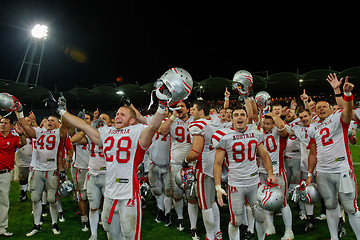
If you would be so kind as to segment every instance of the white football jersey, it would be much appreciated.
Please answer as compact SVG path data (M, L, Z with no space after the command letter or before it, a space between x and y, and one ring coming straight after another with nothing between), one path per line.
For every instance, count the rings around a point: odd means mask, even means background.
M299 139L300 143L300 150L301 156L300 169L301 171L306 172L308 171L308 157L310 149L309 146L310 142L310 138L308 137L307 130L310 125L306 126L301 122L300 121L295 123L294 122L291 126L291 130L292 129L296 137Z
M60 133L59 129L48 130L39 127L35 127L34 129L36 133L36 142L34 145L33 153L34 167L35 170L44 171L52 171L57 169L57 160L59 148L60 141L61 141L60 137Z
M162 135L157 132L156 132L152 140L152 143L148 150L150 159L155 165L161 166L165 166L169 165L170 161L170 134L164 135ZM153 117L146 117L148 124L152 118ZM163 122L164 122L168 119L164 119Z
M86 169L88 168L90 153L88 144L83 144L81 145L75 144L72 146L76 146L74 148L75 150L73 156L73 166L80 169Z
M287 140L287 144L285 152L285 156L288 161L297 160L301 159L300 148L300 141L297 137L296 135L289 135L288 139ZM292 132L288 129L291 129L291 125L294 124L300 120L296 119L289 124L286 123L286 126L288 130L288 132Z
M189 128L190 123L193 121L193 117L191 117L186 121L184 121L178 118L176 118L173 122L170 127L171 145L171 163L180 164L182 163L191 149L192 145L191 140L191 135L188 128Z
M281 137L277 132L278 127L274 127L267 133L265 133L265 137L264 144L265 148L267 151L271 160L273 169L273 174L277 174L281 171L279 170L284 170L285 172L284 158L284 154L287 144L287 137L285 138ZM260 161L259 171L262 173L267 173L267 172L262 163L262 161Z
M137 171L139 164L143 161L146 148L141 147L139 140L140 134L148 125L138 124L118 129L112 126L105 126L99 129L100 135L100 140L106 159L106 183L105 196L111 199L117 199L121 200L134 198L139 191L139 182L137 176Z
M32 151L33 153L32 139L26 138L26 145L20 148L18 148L15 154L15 155L17 159L17 163L16 163L18 167L29 167L32 160Z
M99 174L106 174L106 164L105 157L102 146L99 146L92 142L90 138L86 135L86 136L88 143L90 155L89 158L88 170L90 174L95 176Z
M228 184L232 186L240 186L238 187L250 186L259 183L260 181L256 159L256 154L258 146L264 142L264 135L262 130L253 124L248 124L244 132L238 132L231 128L220 129L215 132L212 138L213 148L219 148L225 151L228 159Z
M310 143L316 143L317 153L317 163L316 168L318 172L335 173L343 172L348 171L353 168L352 161L352 156L349 148L348 137L348 132L349 124L345 124L340 117L342 111L337 111L322 121L318 121L310 124L310 126L307 132L310 139Z
M199 135L203 136L204 140L204 145L203 150L201 154L197 160L196 170L209 176L213 177L213 167L215 158L215 154L216 150L213 148L211 140L212 136L215 132L220 126L220 122L219 118L212 118L208 119L199 119L190 123L189 130L192 135Z

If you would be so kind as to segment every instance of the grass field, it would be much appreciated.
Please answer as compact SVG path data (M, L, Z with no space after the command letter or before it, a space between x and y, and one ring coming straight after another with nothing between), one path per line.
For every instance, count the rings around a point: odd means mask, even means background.
M90 232L81 232L80 216L76 215L75 212L77 209L76 203L72 201L72 196L62 200L66 221L63 223L58 223L61 231L61 235L54 235L51 230L51 220L50 215L44 218L44 222L41 232L30 238L43 240L54 239L88 239L90 236ZM19 183L13 182L11 186L9 218L9 225L8 230L15 234L11 239L26 239L25 234L30 231L33 225L33 218L31 213L32 209L30 200L23 202L18 202L19 196ZM189 232L189 222L185 215L185 232L177 232L175 224L167 228L161 223L157 224L154 220L156 216L156 207L149 198L147 200L147 207L143 212L143 216L142 239L146 240L151 239L157 240L162 239L191 239ZM328 231L326 221L319 221L315 220L315 230L309 233L304 232L305 221L299 221L298 212L293 210L293 230L296 240L323 239L329 239L330 235ZM360 177L360 142L356 145L350 146L353 156L356 176ZM229 218L229 214L228 207L220 208L221 216L221 227L224 239L228 239L227 233L227 229ZM271 240L280 239L284 232L284 226L281 217L275 217L275 226L278 234L265 238ZM205 231L200 213L199 211L198 226L198 230L202 239L204 239ZM356 239L347 220L345 224L347 232L347 236L343 239ZM99 227L98 234L98 239L106 239L106 234L100 225ZM317 203L314 212L315 217L319 215L320 207ZM172 215L174 221L176 214L173 210ZM359 140L360 134L356 133ZM292 201L289 206L293 207Z

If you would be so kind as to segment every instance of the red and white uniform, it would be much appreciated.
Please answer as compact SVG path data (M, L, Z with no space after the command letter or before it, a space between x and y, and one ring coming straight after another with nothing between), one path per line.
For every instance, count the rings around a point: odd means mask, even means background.
M281 137L277 132L278 127L274 127L267 133L265 133L265 138L264 145L267 151L272 162L273 170L273 175L278 174L285 171L284 160L284 155L287 144L287 137L285 138ZM260 160L259 172L263 173L267 173L267 172L263 165L261 161Z
M106 159L106 168L107 172L106 177L106 184L105 197L112 199L117 199L121 200L134 198L139 192L139 182L137 176L137 170L139 165L143 160L146 149L141 146L139 140L140 133L148 126L142 124L138 124L118 129L114 127L105 126L99 129L100 135L100 140Z
M57 169L57 161L60 141L60 133L59 129L47 130L43 128L36 127L34 129L36 133L36 143L34 144L33 155L34 166L33 166L35 170L44 171L51 171Z
M203 150L197 160L196 168L197 172L203 173L213 178L213 167L215 158L215 154L216 150L212 146L211 140L212 136L215 132L220 126L220 122L218 118L211 118L209 119L199 119L194 121L190 124L189 129L191 135L199 135L203 136L204 140L204 145Z
M310 124L307 133L310 138L310 143L316 143L317 149L317 163L316 168L318 172L334 173L338 173L346 171L353 169L351 152L350 151L348 141L348 132L349 124L345 124L340 117L342 111L337 111L322 121L318 121Z
M229 164L228 169L228 184L231 186L237 186L242 187L251 186L260 182L260 179L258 173L258 167L256 161L256 152L259 145L264 142L264 135L262 130L253 124L248 124L244 132L238 132L233 129L234 128L217 130L214 134L212 138L213 147L223 149L227 155Z
M170 134L165 135L161 135L157 132L156 132L152 140L152 144L149 148L149 155L151 162L158 166L169 166L170 158ZM146 117L147 121L148 125L153 117ZM163 122L164 122L168 119L164 119Z
M300 170L304 172L307 172L308 170L308 157L310 149L309 146L310 142L310 138L308 136L307 131L310 125L306 126L301 122L300 121L291 125L291 129L292 129L296 137L299 139L300 143L301 161L300 166Z
M192 145L191 140L191 136L189 130L189 126L192 121L193 121L193 117L191 117L186 121L184 121L178 118L176 118L173 122L170 127L171 145L171 155L170 162L175 164L179 164L181 165L184 160L191 149Z
M88 167L89 174L96 176L100 174L106 174L106 164L105 157L102 146L99 146L92 142L90 138L86 135L86 136L88 143L90 155Z

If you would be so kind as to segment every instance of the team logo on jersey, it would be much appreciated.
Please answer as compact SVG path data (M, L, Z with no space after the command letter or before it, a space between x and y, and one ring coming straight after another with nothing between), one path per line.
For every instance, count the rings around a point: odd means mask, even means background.
M230 191L231 193L236 192L238 192L236 188L237 187L231 186L230 187Z
M135 202L136 198L131 198L133 199L129 199L126 205L126 207L135 207Z

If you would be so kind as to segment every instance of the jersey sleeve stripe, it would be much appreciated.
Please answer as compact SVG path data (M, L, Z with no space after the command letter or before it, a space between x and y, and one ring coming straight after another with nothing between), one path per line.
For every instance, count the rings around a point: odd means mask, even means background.
M193 127L197 127L201 130L202 130L204 126L203 125L195 124L191 124L189 127L189 129Z

